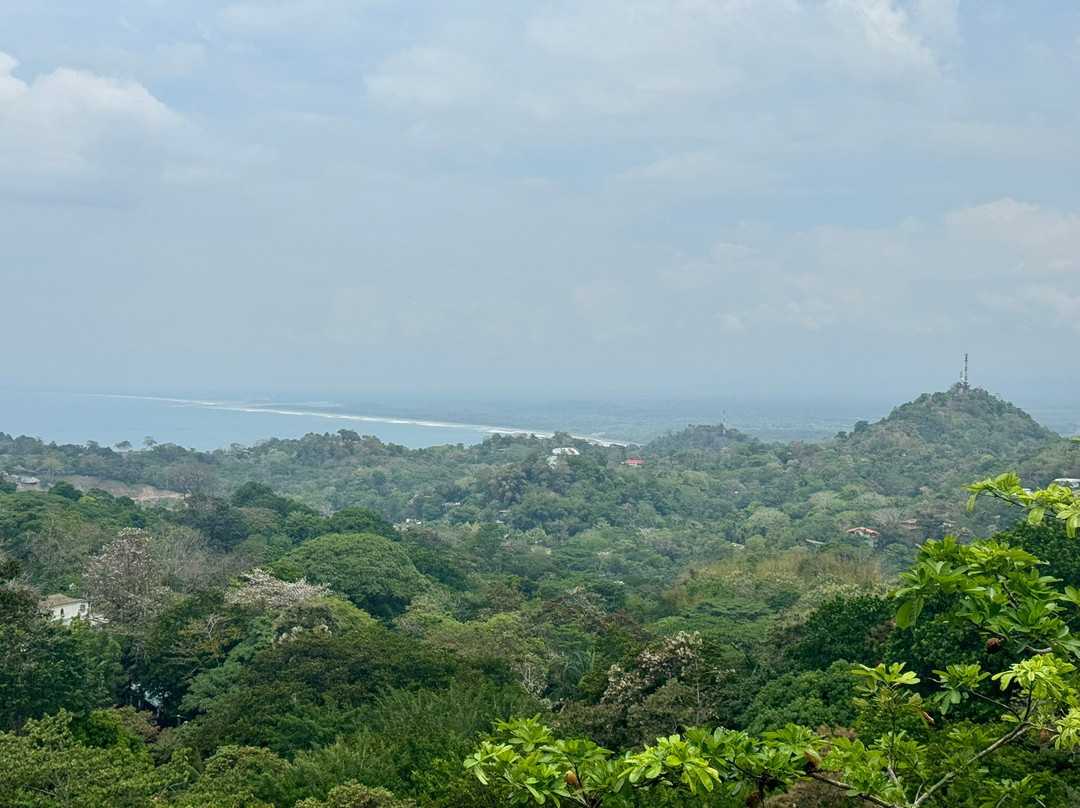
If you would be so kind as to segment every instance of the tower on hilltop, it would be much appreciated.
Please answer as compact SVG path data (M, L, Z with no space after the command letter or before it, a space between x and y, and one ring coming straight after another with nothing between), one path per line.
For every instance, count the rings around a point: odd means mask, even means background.
M966 391L970 389L968 373L968 353L964 353L964 361L962 375L959 384L960 391Z

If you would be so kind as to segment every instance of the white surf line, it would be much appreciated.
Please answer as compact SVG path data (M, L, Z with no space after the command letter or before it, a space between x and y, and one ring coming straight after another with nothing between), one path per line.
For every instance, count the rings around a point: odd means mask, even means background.
M110 394L85 394L93 396L164 402L198 406L227 411L274 414L297 417L309 417L370 423L418 426L436 428L466 429L488 434L533 435L543 438L550 438L554 436L553 432L514 427L506 427L413 419L409 419L312 411L290 410L257 406L174 398ZM572 438L584 440L604 446L618 445L623 446L630 445L630 442L594 436L571 435Z
M162 397L142 396L119 394L89 393L75 393L75 395L82 395L94 397L114 398L134 400L153 401L212 407L218 406L217 402L204 401L185 399Z

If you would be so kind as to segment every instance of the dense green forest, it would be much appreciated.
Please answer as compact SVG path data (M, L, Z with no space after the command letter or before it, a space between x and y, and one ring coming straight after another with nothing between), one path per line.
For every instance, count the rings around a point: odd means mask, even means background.
M687 789L665 771L640 782L672 787L596 787L594 802L567 774L531 791L486 784L463 764L502 721L509 749L558 757L552 740L521 740L532 731L591 740L613 753L648 754L656 740L702 726L771 737L791 723L819 730L837 751L885 732L873 708L903 684L927 700L896 714L907 740L924 748L922 768L946 771L959 729L971 738L998 731L1001 709L981 699L932 708L932 685L949 665L975 665L995 675L1022 661L1036 631L992 623L1024 598L992 606L977 620L952 608L958 585L941 583L943 564L970 572L978 565L962 555L984 538L1029 552L1060 587L1080 587L1080 550L1053 502L1028 502L1016 486L968 511L966 484L1014 470L1040 490L1055 479L1080 477L1080 448L985 391L957 386L898 407L886 418L820 443L766 443L722 426L692 426L639 447L603 446L558 434L551 438L493 436L476 445L410 450L347 430L204 453L147 440L144 448L58 445L0 433L0 761L0 806L198 806L287 808L504 805L508 799L561 801L566 804L827 806L866 803L820 781L796 782L776 770L749 789ZM1079 805L1080 776L1064 730L1047 720L917 804L982 808L1016 804ZM40 609L43 595L87 598L95 619L64 624ZM860 697L857 669L901 662L917 681L884 681ZM913 566L930 570L907 606L889 594ZM1031 582L1024 596L1044 598L1039 627L1065 607ZM1076 682L1062 671L1060 704L1076 699ZM989 803L975 781L1005 783ZM1016 557L1013 576L1028 576L1035 563ZM540 715L531 729L511 719ZM1044 642L1065 644L1068 627Z

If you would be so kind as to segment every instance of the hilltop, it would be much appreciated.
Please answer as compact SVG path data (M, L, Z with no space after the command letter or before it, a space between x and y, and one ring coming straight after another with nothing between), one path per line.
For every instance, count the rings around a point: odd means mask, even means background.
M885 418L873 424L857 423L851 434L836 438L845 453L867 467L859 476L893 488L904 484L938 486L950 480L968 481L971 477L1004 463L1015 464L1060 441L1060 436L1039 424L1023 410L979 388L966 388L958 383L947 391L926 394L896 408Z
M728 448L735 443L761 443L758 439L726 426L721 424L718 425L689 425L686 429L657 437L643 447L643 453L664 456L686 451L716 452Z
M968 388L956 383L949 391L922 395L913 401L899 406L875 425L876 429L868 432L916 435L925 442L952 452L998 455L1026 451L1040 447L1061 436L1037 423L1028 413L981 388Z
M946 391L925 394L893 409L889 415L876 422L861 421L830 440L809 444L800 441L768 444L724 426L692 425L683 430L659 437L642 448L646 456L672 457L697 466L717 464L722 454L727 467L755 464L735 458L767 452L783 462L785 474L803 477L806 484L824 491L852 484L868 487L886 496L912 496L924 488L951 490L1002 464L1021 464L1061 442L1060 436L1037 423L1028 413L983 389L955 385Z

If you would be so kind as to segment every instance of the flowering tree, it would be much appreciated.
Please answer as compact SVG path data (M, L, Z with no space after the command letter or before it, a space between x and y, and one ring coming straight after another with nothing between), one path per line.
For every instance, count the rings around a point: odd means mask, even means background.
M226 595L226 604L237 605L269 611L281 610L313 599L329 597L333 591L327 586L310 584L303 578L296 581L284 581L261 569L255 569L240 575L239 586L229 590Z
M85 581L87 592L94 610L103 615L115 626L123 630L131 630L143 623L146 618L160 609L169 591L163 584L163 571L153 552L149 533L139 528L126 528L119 531L115 539L103 549L100 554L89 559L86 566Z

